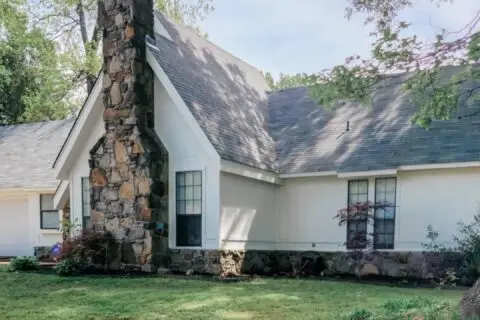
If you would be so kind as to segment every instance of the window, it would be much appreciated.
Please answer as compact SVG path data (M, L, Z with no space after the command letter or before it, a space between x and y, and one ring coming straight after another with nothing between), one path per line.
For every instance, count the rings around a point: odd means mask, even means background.
M375 209L374 216L374 232L375 236L374 243L374 248L379 249L394 249L395 212L396 206L396 177L391 177L389 178L377 178L375 182L375 204L380 207Z
M82 187L82 225L84 229L92 227L91 226L91 215L90 194L90 182L88 177L82 177L81 181Z
M59 218L59 214L57 210L54 210L53 199L53 194L47 195L40 195L40 225L41 229L59 229L60 223Z
M347 249L362 249L366 247L367 226L368 222L366 214L364 217L355 217L347 221ZM368 180L349 180L348 183L348 207L349 207L358 203L363 203L368 201Z
M202 236L202 171L190 171L188 172L176 172L176 242L177 246L201 246Z

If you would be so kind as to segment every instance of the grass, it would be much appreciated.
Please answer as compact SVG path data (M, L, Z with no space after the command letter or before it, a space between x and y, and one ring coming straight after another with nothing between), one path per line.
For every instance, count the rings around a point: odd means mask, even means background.
M283 279L260 279L247 282L225 283L202 280L185 280L154 277L110 277L92 276L66 278L44 273L20 273L0 272L0 319L122 319L126 320L141 319L331 319L361 320L368 319L411 319L418 314L422 314L427 319L456 319L452 315L463 292L455 290L421 289L411 289L328 281Z

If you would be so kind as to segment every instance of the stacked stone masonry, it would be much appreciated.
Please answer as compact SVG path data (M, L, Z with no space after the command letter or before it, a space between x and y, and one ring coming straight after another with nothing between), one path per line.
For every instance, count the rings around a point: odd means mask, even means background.
M401 278L436 279L443 277L449 268L458 269L462 260L460 256L451 257L447 260L437 253L417 252L362 252L353 254L349 252L277 251L253 251L179 250L170 250L170 269L174 272L192 272L202 274L209 274L226 276L243 274L276 275L296 274L300 275L329 276L336 275L381 276Z
M153 0L104 0L103 29L103 95L105 134L90 151L91 157L90 162L91 200L92 210L91 214L92 226L98 232L110 231L119 243L112 266L135 266L147 272L168 262L168 240L154 233L155 223L168 221L168 162L168 154L155 132L154 127L153 73L146 60L145 36L153 34Z

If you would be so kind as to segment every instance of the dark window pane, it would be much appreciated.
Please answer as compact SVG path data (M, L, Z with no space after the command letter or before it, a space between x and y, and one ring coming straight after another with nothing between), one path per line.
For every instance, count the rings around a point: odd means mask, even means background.
M193 200L193 186L186 186L185 189L185 199L188 200Z
M188 186L192 186L193 184L193 172L186 172L185 175L185 185Z
M384 207L375 210L375 224L374 228L375 238L375 248L380 249L393 249L394 245L395 216L396 200L396 178L377 178L375 184L376 189L375 192L375 203Z
M196 200L201 200L202 198L202 190L201 186L195 186L194 188L193 195L193 199Z
M202 173L201 171L197 171L195 172L194 173L194 185L201 186L202 184Z
M175 200L185 200L185 188L183 187L177 187L177 195L176 193L177 199Z
M185 201L177 201L177 206L176 210L177 214L184 214L186 213L185 206Z
M176 177L176 181L178 186L185 186L185 173L181 172L177 172Z
M194 201L193 202L193 213L196 214L201 214L202 212L201 201L196 200Z
M40 196L41 200L41 210L54 210L53 201L53 195L42 195Z
M185 213L188 214L193 214L194 212L193 204L193 200L187 200L186 203L186 209Z
M41 228L44 229L55 229L59 228L60 223L59 220L59 215L58 211L42 211L41 214Z
M201 227L202 215L177 215L177 229L176 227L177 246L201 246Z

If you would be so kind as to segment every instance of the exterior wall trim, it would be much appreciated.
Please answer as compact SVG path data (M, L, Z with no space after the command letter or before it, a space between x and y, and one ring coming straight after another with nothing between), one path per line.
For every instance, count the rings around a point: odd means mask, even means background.
M275 173L266 171L248 166L230 161L226 160L221 160L221 171L237 175L262 181L280 185L284 183L283 182L279 175Z
M470 162L456 162L448 163L430 164L408 165L402 165L392 169L379 170L363 171L353 171L347 172L327 171L311 172L299 173L291 173L279 174L279 178L290 178L313 177L332 176L336 176L340 178L345 178L362 177L384 175L396 175L400 171L414 171L419 170L442 169L469 168L480 167L480 161L472 161Z
M66 202L69 198L70 192L70 188L69 181L67 180L63 180L58 187L54 195L53 201L54 209L59 210L63 209L64 206Z

